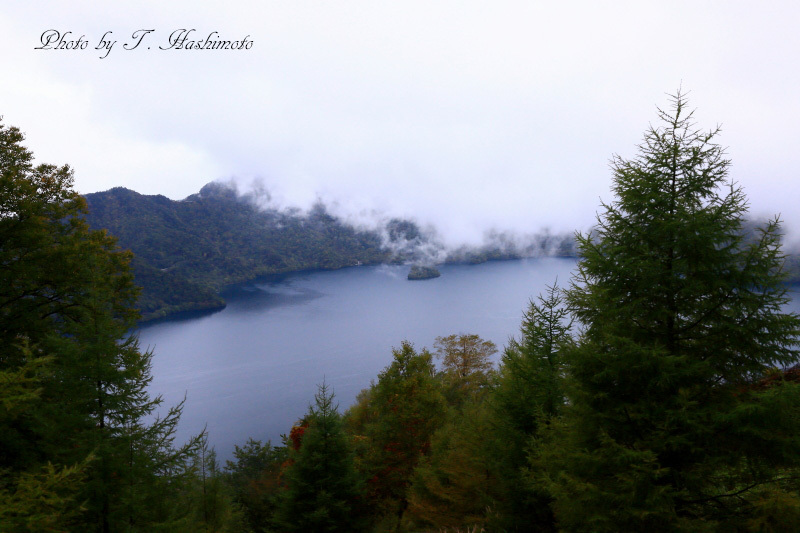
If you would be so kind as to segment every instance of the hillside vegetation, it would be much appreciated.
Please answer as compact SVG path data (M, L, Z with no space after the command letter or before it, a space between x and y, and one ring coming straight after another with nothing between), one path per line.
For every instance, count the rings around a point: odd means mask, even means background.
M319 204L306 215L261 208L237 195L235 190L224 185L212 183L183 201L174 201L162 196L147 196L122 188L86 195L89 210L87 221L92 228L105 229L117 238L121 247L132 250L137 258L133 265L136 282L144 289L139 304L145 320L177 311L219 307L225 303L217 294L226 285L252 279L262 275L312 269L333 269L360 264L372 264L390 260L391 256L376 233L357 230L338 221Z
M241 195L229 184L211 183L184 200L174 201L162 196L146 196L121 187L85 195L89 210L85 218L92 229L104 229L117 238L121 248L131 250L135 255L132 265L136 284L142 288L138 303L144 320L159 318L181 311L222 308L225 304L219 293L225 286L267 275L307 270L334 269L352 266L394 262L421 262L427 264L450 262L478 263L493 260L543 255L574 255L574 244L571 235L533 235L520 242L509 234L489 233L485 245L447 250L432 231L422 231L414 221L391 219L372 229L356 228L331 215L322 203L317 203L307 214L295 209L283 210L260 206L254 195Z

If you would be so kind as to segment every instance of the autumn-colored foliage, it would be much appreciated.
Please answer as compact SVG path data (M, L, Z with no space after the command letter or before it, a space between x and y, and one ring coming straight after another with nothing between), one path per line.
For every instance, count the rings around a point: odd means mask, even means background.
M308 420L303 420L300 424L292 427L290 431L289 438L291 442L292 449L296 451L300 449L302 442L303 436L308 428Z
M359 444L358 464L367 477L367 498L374 511L375 520L390 524L399 524L408 506L407 492L414 471L421 457L429 454L432 434L443 422L446 407L440 383L434 377L435 371L430 353L424 350L418 354L410 343L403 342L400 349L393 350L393 361L381 374L366 396L369 415L361 418L367 422L358 430L367 438Z

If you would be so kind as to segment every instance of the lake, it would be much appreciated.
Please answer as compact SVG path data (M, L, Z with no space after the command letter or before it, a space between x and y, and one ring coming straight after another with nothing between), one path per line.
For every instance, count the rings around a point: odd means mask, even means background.
M333 271L302 273L240 285L225 294L228 306L218 313L192 318L174 319L144 326L139 333L141 346L154 349L152 394L163 394L167 407L187 398L176 442L182 442L207 427L210 440L222 460L230 458L234 444L244 445L248 437L279 443L281 434L288 434L294 422L304 415L322 380L333 388L342 411L351 404L360 390L367 387L392 360L392 347L399 347L403 340L409 340L418 348L431 348L436 337L471 332L496 343L500 350L517 331L528 302L556 280L566 287L576 263L575 259L543 258L440 267L441 277L429 280L407 281L408 266L364 266ZM790 309L800 313L800 299L795 297Z
M399 347L403 340L410 340L417 349L431 348L436 337L471 332L496 343L501 351L511 335L517 335L528 302L556 280L565 287L576 263L572 258L539 258L466 265L443 265L439 279L407 281L408 266L362 266L333 271L303 273L240 285L225 294L228 306L218 313L192 318L175 319L143 326L139 333L141 347L154 349L151 395L162 394L167 407L186 398L176 444L207 427L210 441L222 459L230 458L234 444L244 445L248 437L277 442L306 411L323 379L333 389L342 412L392 359L392 347Z

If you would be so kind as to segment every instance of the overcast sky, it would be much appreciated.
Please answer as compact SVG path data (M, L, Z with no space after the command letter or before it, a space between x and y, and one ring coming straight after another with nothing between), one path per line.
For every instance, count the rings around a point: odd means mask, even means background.
M196 1L146 2L44 2L8 2L0 11L0 116L27 133L27 144L41 162L72 165L82 194L120 186L181 200L212 180L235 178L245 185L258 180L281 202L306 206L319 196L344 212L365 214L375 210L435 223L450 240L474 240L488 227L533 231L548 226L557 232L591 225L600 199L611 200L609 160L614 153L630 157L656 112L682 84L702 128L724 127L720 140L733 160L732 177L746 189L755 215L782 213L789 226L798 227L800 141L800 6L795 2L568 2L306 1L205 3ZM181 29L196 29L186 41L206 38L252 41L247 50L166 50L171 33ZM66 41L84 37L84 50L37 50L46 29L68 34ZM122 49L140 29L153 30L136 49ZM107 31L106 40L117 41L110 50L94 50Z

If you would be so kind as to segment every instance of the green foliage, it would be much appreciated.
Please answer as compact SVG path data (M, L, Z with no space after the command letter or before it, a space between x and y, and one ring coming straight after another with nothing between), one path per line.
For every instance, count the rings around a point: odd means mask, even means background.
M144 320L162 318L175 313L199 310L211 310L225 307L225 301L213 289L191 281L179 273L173 271L157 269L136 255L132 262L135 283L143 289L136 304L143 312Z
M315 405L310 407L307 417L308 427L304 433L299 449L289 454L293 462L284 471L286 490L279 499L275 520L278 531L350 532L364 530L365 524L364 519L362 482L355 469L352 447L343 430L341 417L338 411L338 406L333 403L333 396L323 382L315 396Z
M490 360L497 347L474 334L437 337L435 347L443 369L437 374L430 353L404 342L378 380L360 394L343 420L323 383L307 416L280 448L250 439L221 470L204 434L177 448L173 440L183 403L156 417L162 399L148 396L152 357L129 332L138 317L137 300L149 319L176 311L224 306L217 293L222 286L264 274L391 260L378 235L346 227L318 205L306 216L257 207L257 202L225 186L211 185L180 203L118 189L87 196L92 212L72 189L72 173L68 166L35 165L19 131L0 124L0 531L195 532L469 530L518 531L794 531L800 518L800 379L798 343L800 317L782 312L788 298L778 219L760 225L746 221L745 194L727 178L728 163L712 132L696 131L679 93L670 112L658 111L663 125L649 129L635 159L613 158L615 201L604 205L595 231L577 238L582 255L575 280L566 294L553 285L525 311L519 339L511 339L496 373ZM390 245L411 257L430 242L414 223L394 219L386 226ZM494 245L450 256L474 261L515 256L520 252L500 233ZM569 252L572 240L545 236L529 244L537 249ZM116 239L89 226L110 228L139 258L118 248ZM570 335L573 317L583 328L575 340ZM132 271L145 290L140 294L133 284Z
M145 319L157 318L176 311L219 308L225 304L217 293L227 285L264 275L310 269L332 269L359 264L383 262L390 258L377 234L359 231L331 217L320 203L305 216L292 212L260 207L256 198L241 197L229 186L213 183L205 186L200 192L181 201L173 201L161 196L145 196L123 188L85 195L91 209L86 218L93 228L105 228L118 238L121 246L135 252L134 271L137 283L143 287L139 304Z
M408 491L409 511L409 525L439 528L458 528L466 526L480 526L486 523L487 509L493 501L490 495L498 482L487 465L487 447L493 427L484 400L491 387L494 376L491 358L497 351L493 342L484 340L474 334L456 334L435 338L436 357L442 361L442 370L436 377L444 385L442 389L450 408L431 436L430 451L421 456L412 476L412 483Z
M746 525L747 530L773 533L794 531L800 522L800 496L795 488L784 488L780 485L756 491L754 495L752 516ZM739 525L740 529L745 529Z
M69 166L33 165L33 155L21 144L23 136L18 129L0 124L0 251L0 339L2 350L0 367L8 367L23 363L19 347L22 341L37 349L52 329L62 324L72 325L80 321L85 314L86 290L92 287L93 268L101 269L110 263L124 263L129 256L111 251L112 242L102 233L90 233L79 217L85 210L85 201L71 189L73 178ZM127 319L133 311L126 311L125 302L136 295L132 288L125 294L125 274L121 273L107 280L121 291L117 300L111 302L112 311Z
M635 159L613 161L615 202L605 205L594 233L578 237L583 256L567 300L584 329L577 344L565 352L571 378L564 421L555 425L537 460L549 473L549 486L560 527L570 531L673 530L699 531L720 528L738 529L769 507L758 503L760 492L780 494L787 472L796 472L800 459L800 419L794 415L800 405L797 384L784 383L763 391L754 386L773 366L797 363L798 316L781 311L786 299L777 219L759 230L756 238L746 239L742 227L746 204L743 192L726 178L729 165L722 148L713 142L719 130L706 133L695 129L683 95L676 95L671 113L660 111L661 127L649 129Z
M51 371L52 357L34 357L28 345L24 342L19 346L24 362L21 366L0 370L0 420L5 421L13 420L24 414L31 404L37 402L41 395L41 382Z
M85 195L90 208L87 219L92 228L105 229L118 238L121 246L134 252L133 269L137 284L143 288L137 304L146 320L162 317L176 312L200 309L216 309L225 305L218 292L229 284L250 280L259 276L315 269L333 269L362 264L373 264L394 261L424 262L432 250L436 253L444 252L444 246L429 232L423 233L415 223L407 220L391 219L384 228L371 231L359 230L330 215L322 204L315 205L306 215L296 210L280 210L264 205L260 198L251 194L240 195L232 185L212 183L182 201L173 201L161 196L147 196L122 188ZM574 239L570 236L551 236L546 234L537 237L521 249L508 235L492 235L493 242L478 249L463 247L448 254L448 262L480 262L545 254L574 255ZM414 268L410 278L435 277L436 270L425 271Z
M234 453L234 461L227 461L225 469L228 475L228 483L232 488L235 500L241 505L250 529L257 533L268 531L275 510L277 497L284 488L281 476L283 465L288 459L288 450L285 446L273 447L270 442L263 444L257 440L250 439L243 447L235 446Z
M459 411L451 410L451 417L432 434L430 453L421 458L414 472L408 498L409 502L408 514L411 518L412 530L419 530L424 527L430 530L476 530L486 525L493 517L500 494L500 482L492 466L489 450L491 444L504 445L497 437L491 411L482 397L467 401Z
M520 339L512 338L504 352L499 372L499 382L492 398L500 418L520 437L526 440L536 432L539 426L560 413L564 404L563 375L565 370L562 349L571 339L569 334L572 322L561 291L557 286L548 287L546 296L539 295L538 302L531 301L523 317Z
M132 306L138 296L129 267L131 253L118 250L115 240L102 231L90 231L84 219L86 203L72 188L72 173L68 166L34 165L32 153L22 146L23 135L15 128L0 124L0 391L0 465L5 489L16 510L11 511L15 521L34 520L53 528L65 527L63 521L46 519L48 512L74 520L71 529L151 531L156 523L163 523L171 483L186 466L181 462L192 452L192 444L176 450L171 447L180 407L172 409L166 417L146 424L162 400L149 398L146 388L150 381L150 353L140 351L137 339L128 334L139 314Z
M83 509L76 500L76 486L80 485L84 478L89 457L85 462L68 467L58 468L49 463L45 465L38 471L23 472L15 477L8 471L0 473L0 515L0 532L46 531L51 532L69 531L81 524L79 518ZM10 476L15 478L11 483L12 487L5 486Z
M414 470L421 458L430 453L431 437L445 420L446 406L441 385L436 379L432 356L427 350L417 353L411 344L404 341L399 349L393 349L393 362L380 373L378 379L361 398L348 415L348 426L356 438L359 467L367 478L367 498L380 530L398 528L408 506L408 490Z
M407 276L407 280L420 280L431 279L436 278L441 276L441 274L437 268L431 266L417 265L413 265L410 270Z
M64 531L77 524L76 519L83 510L77 499L77 492L83 480L91 457L87 457L83 462L69 467L57 468L50 463L40 466L30 466L26 469L6 467L0 471L0 531ZM0 426L8 428L35 409L40 400L42 380L48 375L53 358L34 358L27 346L23 344L21 350L26 362L20 367L0 371ZM15 432L9 431L0 436L0 448L5 452L17 449L27 443L13 440L20 437Z
M203 531L211 533L231 533L248 531L244 514L238 505L234 504L233 490L227 482L217 460L215 451L208 447L208 434L202 433L198 452L192 456L192 475L185 487L185 500L182 505L189 511L182 523L171 526L182 531Z
M536 301L531 301L522 321L520 338L510 340L502 358L497 386L490 397L495 436L491 448L490 463L499 479L499 488L494 506L496 511L492 526L511 531L546 531L555 529L547 492L529 478L538 478L538 472L529 470L528 454L537 454L542 435L554 419L562 413L565 405L563 379L564 371L563 348L570 343L571 319L561 290L554 284Z
M195 501L190 496L196 485L198 456L205 442L204 434L198 435L182 446L174 446L174 436L183 406L183 402L169 408L164 416L156 416L154 420L148 420L153 414L144 419L125 419L114 441L110 445L112 455L106 462L112 473L107 483L110 495L109 508L118 521L111 530L122 528L132 531L179 531L186 522L190 523L196 507ZM159 406L162 399L156 398L157 403L151 407Z

